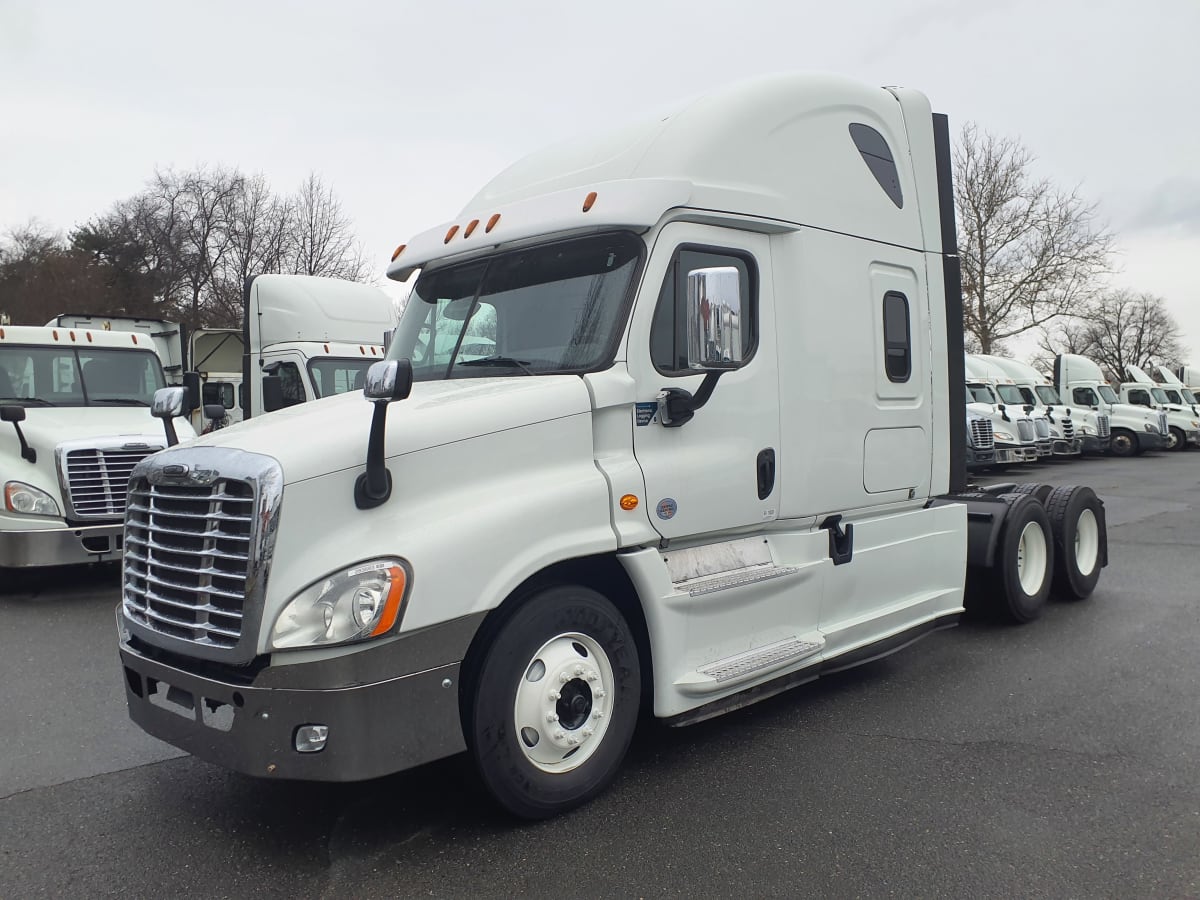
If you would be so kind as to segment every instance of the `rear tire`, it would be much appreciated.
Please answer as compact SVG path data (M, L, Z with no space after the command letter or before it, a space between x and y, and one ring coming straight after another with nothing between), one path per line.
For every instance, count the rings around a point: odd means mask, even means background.
M1054 568L1054 545L1050 521L1044 508L1037 500L1023 494L1008 493L1001 496L1010 506L996 550L990 579L993 606L1004 618L1019 624L1031 622L1041 615L1051 590Z
M1059 599L1082 600L1091 595L1097 584L1101 569L1107 562L1107 546L1106 523L1103 504L1091 488L1083 486L1062 486L1053 490L1046 504L1055 544L1054 593Z
M613 780L629 746L638 716L641 693L640 665L635 640L622 615L608 599L594 591L574 584L544 588L526 599L500 625L479 664L464 714L464 733L485 787L505 809L524 819L543 819L562 813L591 799Z
M1053 489L1052 485L1041 483L1023 483L1017 485L1007 493L1031 496L1044 505Z

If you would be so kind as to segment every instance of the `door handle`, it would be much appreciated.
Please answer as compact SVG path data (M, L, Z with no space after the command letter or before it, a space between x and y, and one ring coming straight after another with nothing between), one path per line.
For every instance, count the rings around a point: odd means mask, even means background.
M775 452L773 448L768 448L759 452L756 463L757 475L758 498L763 501L770 495L774 488L776 467Z
M829 554L835 566L850 562L853 556L853 524L846 524L844 531L841 525L842 516L839 514L826 517L821 523L819 527L828 531L829 541Z

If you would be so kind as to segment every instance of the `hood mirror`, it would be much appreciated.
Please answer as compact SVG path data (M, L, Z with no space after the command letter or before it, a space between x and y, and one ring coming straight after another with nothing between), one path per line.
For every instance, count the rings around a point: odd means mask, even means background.
M152 416L163 420L166 439L168 448L179 443L173 420L175 417L182 416L188 393L184 387L168 387L157 390L154 395L151 410Z
M408 359L380 361L372 365L367 373L363 392L365 398L375 404L368 442L366 469L356 480L353 496L358 509L370 509L381 505L389 499L392 486L391 476L385 465L385 433L387 406L392 402L405 399L409 396L413 382L412 362Z
M21 457L32 463L36 463L37 457L36 450L29 446L18 423L25 420L26 416L25 407L18 405L0 406L0 421L11 422L16 430L21 450Z

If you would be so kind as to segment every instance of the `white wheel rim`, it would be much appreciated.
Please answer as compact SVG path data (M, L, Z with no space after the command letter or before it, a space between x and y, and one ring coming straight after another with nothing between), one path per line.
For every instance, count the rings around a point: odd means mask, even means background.
M1099 527L1093 511L1086 508L1079 517L1076 524L1074 547L1076 567L1082 575L1086 576L1091 574L1098 560L1099 550Z
M579 633L566 633L550 639L532 656L520 675L514 706L515 740L526 758L540 770L551 773L568 772L583 764L599 748L610 721L615 692L615 682L611 664L605 652L594 639Z
M1017 551L1017 569L1019 582L1024 592L1031 596L1037 594L1044 582L1046 575L1046 566L1048 557L1046 537L1044 531L1037 522L1031 521L1026 524L1021 533Z

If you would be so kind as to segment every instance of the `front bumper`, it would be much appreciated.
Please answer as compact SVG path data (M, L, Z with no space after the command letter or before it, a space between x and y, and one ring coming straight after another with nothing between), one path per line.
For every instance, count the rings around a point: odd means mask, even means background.
M1105 454L1109 452L1111 440L1110 436L1100 437L1088 434L1080 436L1082 451L1085 454Z
M979 450L968 445L966 449L966 469L971 470L988 467L994 464L996 455L994 450Z
M1001 444L997 442L995 449L995 464L1010 464L1037 460L1037 451L1034 445L1017 445Z
M75 527L61 525L45 529L0 532L0 567L16 568L65 565L120 560L122 552L123 523Z
M1185 444L1188 445L1200 447L1200 430L1196 431L1189 431L1185 432Z
M1140 451L1165 449L1168 445L1168 441L1167 436L1157 432L1152 433L1146 432L1137 433L1137 439Z
M374 658L365 667L377 680L355 684L364 667L346 661L357 654L330 660L264 668L240 675L232 670L223 677L183 670L179 661L168 662L152 649L135 643L123 632L120 647L130 717L147 732L206 761L249 775L288 779L343 782L378 778L465 750L459 712L459 662L424 667L449 646L443 626L436 626L359 653ZM297 728L312 724L329 726L327 743L319 753L300 753L294 748ZM394 662L399 671L418 666L420 670L383 678L381 660Z
M1055 439L1053 443L1053 455L1058 456L1072 456L1079 455L1082 451L1082 442L1081 438L1077 437L1070 440L1062 439Z

